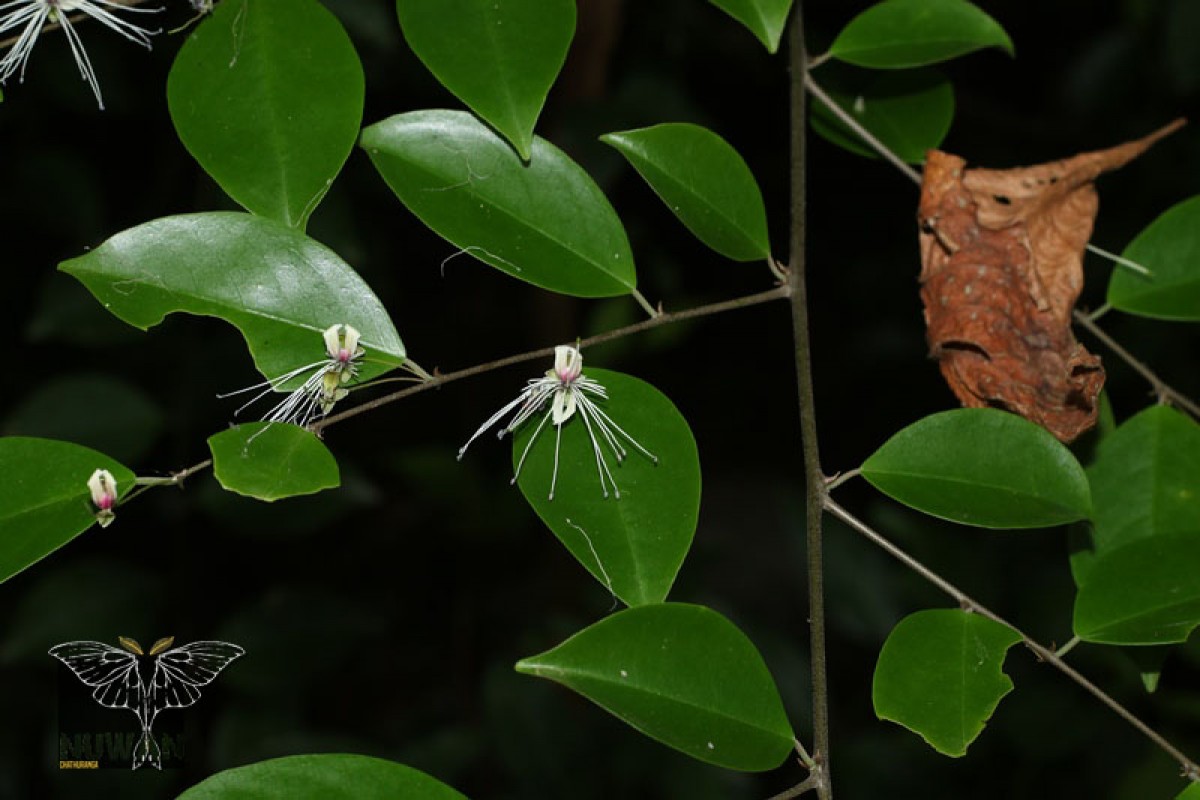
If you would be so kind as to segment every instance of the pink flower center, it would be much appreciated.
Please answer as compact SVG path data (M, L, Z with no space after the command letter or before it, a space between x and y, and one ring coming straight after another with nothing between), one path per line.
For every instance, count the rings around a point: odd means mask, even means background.
M340 363L345 364L349 362L351 358L351 354L349 350L345 348L341 348L338 352L337 359Z
M98 508L103 511L111 510L113 506L115 498L110 494L105 493L99 499Z

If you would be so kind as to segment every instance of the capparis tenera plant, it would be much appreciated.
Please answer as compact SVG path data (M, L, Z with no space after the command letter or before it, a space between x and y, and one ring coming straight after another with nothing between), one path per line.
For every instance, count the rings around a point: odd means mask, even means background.
M673 120L601 135L702 243L725 260L761 265L762 290L722 302L680 309L640 294L633 250L621 220L593 178L565 152L533 131L570 48L576 21L572 0L397 0L397 36L462 106L363 119L364 70L340 22L317 0L228 0L192 5L203 14L177 51L165 90L178 139L241 211L198 211L143 221L61 264L110 314L145 331L177 312L219 318L239 330L262 381L230 372L229 415L260 417L211 435L210 459L158 477L72 442L17 436L0 438L0 581L33 568L96 523L109 535L148 505L132 502L152 489L214 479L226 491L268 502L335 489L341 480L331 427L505 366L529 367L509 402L489 417L490 405L447 451L469 460L498 432L513 439L511 480L539 518L614 600L613 612L516 665L518 672L563 684L657 742L733 772L779 770L793 786L778 796L832 797L838 752L830 744L822 546L826 519L838 519L948 596L948 607L914 611L880 644L870 694L876 715L913 731L939 753L962 757L1014 685L1004 668L1017 643L1057 672L1150 740L1191 783L1200 769L1186 753L1067 661L1079 643L1141 650L1182 643L1200 620L1200 490L1198 408L1098 327L1101 311L1189 323L1200 319L1195 253L1200 202L1190 199L1163 211L1119 256L1102 310L1074 314L1078 326L1147 378L1159 401L1120 418L1103 412L1094 448L1074 452L1040 426L998 407L947 410L911 421L858 466L836 473L820 461L806 277L806 249L808 130L852 151L882 156L907 176L945 136L954 113L953 89L930 65L988 48L1014 51L1002 25L965 0L885 0L852 17L819 55L807 56L801 7L786 0L712 0L790 72L791 222L785 254L772 252L764 199L746 162L715 129ZM672 593L700 519L702 430L693 431L671 398L638 377L593 365L591 348L638 332L777 301L792 311L793 343L757 342L794 366L805 500L811 719L785 708L768 664L752 640L722 613ZM587 299L628 297L646 320L452 372L425 369L408 353L392 314L343 256L306 234L307 223L357 146L404 207L456 250L542 292ZM839 487L858 476L896 503L962 526L995 529L1072 528L1073 627L1059 648L1040 642L888 539L838 498ZM462 797L442 782L400 763L362 755L312 754L264 761L220 772L181 795L198 799L240 790L262 795L303 778L306 795ZM36 69L47 27L62 25L82 75L100 102L99 80L71 16L82 13L141 43L120 16L137 3L16 0L0 7L0 31L20 30L0 68L5 79ZM859 69L851 90L824 79L833 62ZM29 89L11 84L3 112L17 115ZM1148 683L1157 682L1159 664L1140 662Z

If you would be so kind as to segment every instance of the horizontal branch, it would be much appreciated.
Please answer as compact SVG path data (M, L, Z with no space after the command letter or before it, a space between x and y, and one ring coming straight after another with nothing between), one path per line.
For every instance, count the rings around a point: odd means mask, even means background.
M416 385L370 401L325 418L309 426L309 430L318 435L332 425L425 391L459 380L520 363L554 356L554 345L480 364L442 375L436 375ZM709 316L789 297L791 288L785 283L770 290L676 312L662 312L649 319L580 340L580 347L592 346L615 340L664 325L685 320ZM209 459L172 474L171 478L162 480L161 485L181 485L186 478L209 467L213 462Z
M431 380L424 381L416 385L364 403L318 421L308 427L317 435L330 426L416 394L459 380L528 361L552 357L554 353L554 346L549 346L488 362L445 374L435 374ZM767 291L677 312L663 312L640 322L580 340L580 348L597 345L682 320L708 316L784 298L790 295L790 287L784 284Z

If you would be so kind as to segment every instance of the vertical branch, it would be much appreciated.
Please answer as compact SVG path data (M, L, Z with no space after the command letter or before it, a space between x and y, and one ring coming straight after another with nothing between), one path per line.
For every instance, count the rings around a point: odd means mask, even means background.
M825 497L825 483L820 464L816 429L809 320L805 279L806 216L806 54L803 38L802 2L797 0L789 26L790 94L790 163L791 213L789 255L792 318L804 471L806 484L806 531L813 711L813 777L819 799L829 800L832 796L829 762L828 694L825 637L822 544L822 521Z

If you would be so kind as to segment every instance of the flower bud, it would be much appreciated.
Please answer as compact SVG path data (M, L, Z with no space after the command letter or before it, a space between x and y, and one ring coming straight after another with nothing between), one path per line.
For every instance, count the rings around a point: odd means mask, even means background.
M107 527L115 517L114 507L117 499L117 482L109 471L102 469L96 469L88 480L87 485L90 491L92 504L95 510L95 516L101 527Z

